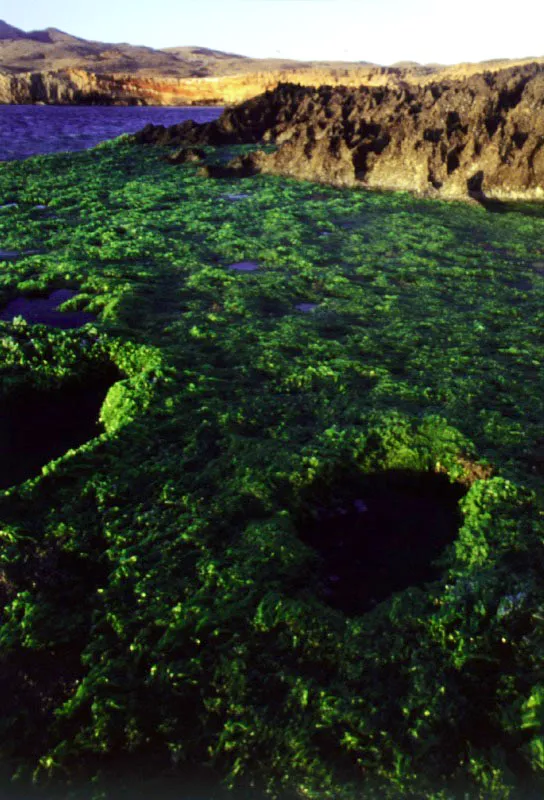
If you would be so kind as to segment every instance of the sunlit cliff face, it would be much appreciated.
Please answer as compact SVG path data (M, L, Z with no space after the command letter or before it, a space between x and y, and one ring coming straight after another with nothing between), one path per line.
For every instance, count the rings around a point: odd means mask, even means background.
M86 97L103 95L105 101L122 104L177 105L205 104L218 105L238 103L274 88L281 82L292 82L307 86L333 85L360 86L395 86L407 82L414 85L423 85L438 80L459 80L484 71L494 72L501 68L543 59L525 59L497 64L463 64L445 67L428 67L416 65L389 67L370 65L339 65L303 64L299 67L278 69L274 62L258 61L243 74L213 74L214 66L209 67L207 77L180 77L163 74L156 70L136 67L133 71L118 72L106 59L103 66L104 72L94 72L88 69L71 67L40 72L0 72L0 103L30 103L34 102L73 103L84 101Z

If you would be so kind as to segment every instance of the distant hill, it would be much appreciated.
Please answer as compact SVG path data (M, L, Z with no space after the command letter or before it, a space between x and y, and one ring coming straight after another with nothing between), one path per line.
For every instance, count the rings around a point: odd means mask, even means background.
M72 44L86 43L86 40L74 36L56 28L51 27L44 30L32 31L27 34L26 39L46 44Z
M360 60L356 62L310 62L273 58L258 59L199 46L183 46L158 49L125 43L105 43L83 39L55 28L27 32L0 20L0 103L95 103L171 105L210 104L222 105L240 102L284 82L293 82L305 85L384 85L421 84L444 78L459 79L488 70L494 71L507 65L521 64L544 59L496 60L479 64L465 64L453 66L427 65L406 61L387 67Z
M52 27L41 31L25 32L0 20L0 69L14 74L36 70L52 72L61 70L80 69L96 72L132 73L136 75L163 76L182 78L217 76L311 66L311 62L280 59L256 59L199 46L184 46L167 48L163 50L124 43L106 43L87 40L76 37ZM323 62L345 68L355 66L350 62Z
M29 35L20 29L10 25L3 20L0 20L0 41L7 40L11 40L28 39Z

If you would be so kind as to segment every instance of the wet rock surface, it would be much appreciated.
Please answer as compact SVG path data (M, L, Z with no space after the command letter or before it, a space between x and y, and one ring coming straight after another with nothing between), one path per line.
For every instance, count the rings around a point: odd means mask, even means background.
M148 126L134 136L136 142L164 145L209 145L276 143L279 149L270 153L259 151L232 161L229 167L244 175L259 171L338 185L412 191L433 196L536 200L544 198L544 65L535 63L481 74L460 81L446 80L421 86L411 85L348 88L325 86L317 88L281 83L276 89L225 111L218 120L202 125L190 121L169 128Z
M323 598L327 603L349 615L365 613L393 594L414 586L421 586L440 577L440 569L433 563L454 540L461 522L458 503L465 491L460 485L451 484L445 475L397 471L364 476L358 487L358 495L351 496L340 488L331 492L331 498L321 497L316 505L314 519L300 521L299 533L303 541L315 548L322 558L320 574Z

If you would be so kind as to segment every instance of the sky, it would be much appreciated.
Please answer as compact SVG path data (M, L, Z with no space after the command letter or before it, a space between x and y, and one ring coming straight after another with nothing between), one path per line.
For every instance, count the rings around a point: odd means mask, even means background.
M447 64L496 58L514 58L544 55L544 0L350 0L151 0L91 0L85 3L74 0L0 0L0 18L26 31L54 27L80 37L106 42L125 42L158 48L190 45L206 47L258 58L288 58L304 60L330 60L369 61L385 65L404 60Z

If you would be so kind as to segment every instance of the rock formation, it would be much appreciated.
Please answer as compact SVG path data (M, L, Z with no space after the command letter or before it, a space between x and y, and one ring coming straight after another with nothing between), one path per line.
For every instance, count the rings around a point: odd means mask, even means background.
M166 156L165 160L172 164L195 163L203 161L206 155L205 151L199 148L194 148L188 147L186 148L182 148Z
M218 120L204 125L189 122L169 128L148 126L134 137L140 143L191 145L269 142L279 146L271 153L257 152L244 159L243 172L259 171L340 185L411 191L432 196L544 200L544 65L535 63L477 75L457 81L446 80L419 86L405 84L389 87L308 87L286 84L224 112Z

